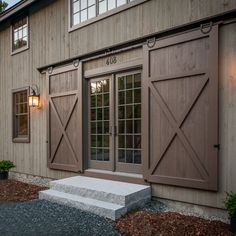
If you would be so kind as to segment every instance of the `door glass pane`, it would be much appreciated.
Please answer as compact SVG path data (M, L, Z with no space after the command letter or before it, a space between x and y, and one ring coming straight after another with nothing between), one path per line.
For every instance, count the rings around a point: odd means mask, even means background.
M126 77L126 89L129 89L133 87L133 77L134 76L130 75Z
M90 85L90 88L91 92L90 90L92 96L93 93L94 94L96 94L96 82L92 82Z
M127 92L126 90L126 104L129 104L133 102L133 91L132 90L128 90Z
M124 119L125 117L125 106L119 106L118 111L119 120L120 119Z
M130 134L133 133L133 122L134 124L133 120L127 120L126 123L126 133Z
M135 74L134 77L134 87L139 88L137 87L141 87L141 74L139 73L137 74Z
M120 90L124 90L125 88L125 77L120 77L118 81L118 89Z
M126 153L126 163L133 163L133 151L131 150L127 150Z
M97 122L97 132L98 134L102 134L103 132L103 123L104 122L101 121Z
M96 139L96 135L91 135L91 147L96 147L97 144Z
M134 138L134 148L139 149L141 148L141 136L139 135L135 135Z
M97 96L97 107L102 107L103 103L103 96L104 95L100 94L98 95Z
M134 120L134 128L133 126L134 130L134 133L141 133L141 120Z
M96 153L97 149L93 148L91 148L91 160L96 160Z
M103 136L101 135L97 135L97 146L99 147L103 147Z
M103 152L104 150L103 155L104 161L109 161L109 149L104 149Z
M108 92L109 94L109 83L110 85L109 80L104 80L102 84L103 86L103 93L104 93Z
M96 122L91 122L91 134L96 134L97 132L97 126Z
M133 118L133 105L127 105L126 108L126 118L128 119Z
M109 108L107 107L103 109L103 119L105 120L109 120Z
M107 134L109 133L109 121L104 121L103 125L104 123L104 133Z
M98 108L97 111L97 120L102 120L103 118L103 109L102 108Z
M117 80L118 91L117 92L118 96L117 100L118 100L117 116L118 122L118 162L128 163L141 164L141 73L136 74L118 77Z
M137 104L139 105L134 105L134 118L141 118L141 104Z
M109 147L109 135L104 135L103 138L104 139L103 142L103 147Z
M109 106L109 93L105 93L104 95L103 93L103 105L105 106Z
M126 135L126 148L128 149L132 149L133 147L133 136L131 135Z
M126 154L125 156L125 150L123 150L119 149L118 152L118 161L121 162L125 162L125 158Z
M141 164L141 151L137 150L135 150L134 153L134 163L139 164Z
M97 114L96 109L91 109L91 118L92 122L94 120L96 120Z
M121 105L125 103L125 92L121 91L120 93L119 91L118 101L120 106Z
M134 103L141 103L141 89L135 89L134 92Z
M97 161L103 161L103 149L97 149Z
M119 132L120 134L124 134L125 132L125 121L119 121L119 125L118 123L119 128Z
M92 95L94 96L91 96L91 107L95 107L96 105L96 95Z
M109 157L110 151L109 152L110 142L109 128L110 116L110 110L109 108L110 104L109 99L110 93L109 84L109 80L102 80L100 81L91 81L89 85L90 97L90 146L91 160L102 161L109 161Z

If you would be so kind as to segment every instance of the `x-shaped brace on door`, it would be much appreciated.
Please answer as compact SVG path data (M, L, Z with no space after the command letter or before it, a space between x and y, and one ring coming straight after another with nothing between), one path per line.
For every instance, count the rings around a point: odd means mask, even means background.
M78 162L78 160L76 156L75 152L69 140L68 136L66 132L66 129L68 125L73 112L77 103L78 99L78 95L76 93L75 98L73 104L67 116L64 125L62 122L60 118L53 102L51 96L49 99L49 103L51 106L51 107L53 110L59 125L60 130L61 132L58 144L57 144L55 149L50 157L50 162L52 163L55 157L57 151L61 143L63 137L64 137L67 144L72 153L73 159L74 157L75 162Z
M188 116L198 99L201 95L207 84L209 80L209 79L205 73L205 75L199 87L199 88L194 95L194 98L184 111L183 114L178 122L176 120L174 116L165 102L163 98L157 89L154 87L153 82L159 82L163 80L156 80L150 79L152 80L148 81L149 87L157 103L158 103L165 114L171 125L173 129L173 131L164 148L161 154L155 162L153 166L149 171L149 174L152 175L163 158L168 149L172 143L177 134L188 153L195 166L198 170L200 174L203 179L207 179L208 175L208 173L206 169L197 155L193 148L189 142L181 129L181 127L184 122Z

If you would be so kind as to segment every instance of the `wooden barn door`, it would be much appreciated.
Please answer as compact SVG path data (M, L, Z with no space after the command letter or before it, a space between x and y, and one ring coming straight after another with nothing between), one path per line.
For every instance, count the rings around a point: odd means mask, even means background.
M218 156L218 27L214 25L209 33L204 33L200 30L193 31L180 35L156 41L154 46L149 44L144 46L144 69L143 88L144 92L143 101L143 154L145 162L144 167L145 178L150 182L211 190L217 190L218 174L217 170Z
M68 66L64 68L57 69L47 76L48 80L48 130L48 162L50 168L77 172L82 170L82 125L81 99L80 82L79 78L80 69L73 66Z

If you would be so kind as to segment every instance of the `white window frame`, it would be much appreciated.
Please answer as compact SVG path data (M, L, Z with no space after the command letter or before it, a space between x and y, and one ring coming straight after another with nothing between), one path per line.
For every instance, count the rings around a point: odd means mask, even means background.
M14 51L13 44L14 37L13 34L13 25L15 22L16 24L17 20L13 22L13 24L11 24L10 31L10 41L11 55L14 55L26 50L29 49L30 32L29 27L29 17L27 16L22 17L21 19L17 19L20 20L23 18L26 18L27 30L27 44L24 46L18 49L15 49Z
M98 21L113 15L118 13L135 6L147 1L150 1L148 0L135 0L118 7L111 10L109 10L104 13L103 13L85 21L75 25L72 25L73 21L72 19L73 15L72 6L72 0L68 0L68 11L69 9L68 15L68 19L69 27L68 25L69 32L71 32L75 30L83 27Z

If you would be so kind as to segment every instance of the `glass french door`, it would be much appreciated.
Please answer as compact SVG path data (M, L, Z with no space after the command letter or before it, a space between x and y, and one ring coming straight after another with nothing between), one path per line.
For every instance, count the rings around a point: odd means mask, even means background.
M116 124L118 132L115 138L116 140L116 171L140 173L142 160L141 159L141 72L120 74L116 75L116 112Z
M112 76L109 76L96 79L92 79L89 83L89 95L90 105L89 114L89 131L90 129L89 152L90 156L89 161L89 168L102 169L109 170L113 170L113 156L112 152L113 146L112 131L113 115L111 111L112 101L112 95L111 91L113 90Z
M89 168L101 169L106 170L122 172L141 173L141 166L142 162L141 153L141 72L139 71L134 72L118 74L90 80L89 85L89 151Z

